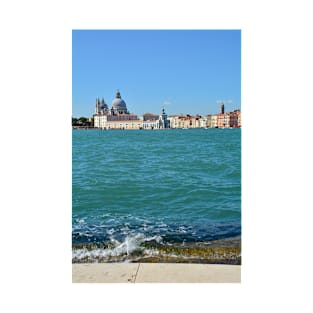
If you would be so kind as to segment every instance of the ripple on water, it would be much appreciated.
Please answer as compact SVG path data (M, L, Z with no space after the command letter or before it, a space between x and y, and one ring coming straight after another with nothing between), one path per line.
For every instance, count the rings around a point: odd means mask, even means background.
M241 130L176 130L147 132L143 131L73 131L72 195L73 215L73 243L104 243L113 241L125 242L127 236L133 237L140 233L146 238L159 235L164 243L202 241L241 235Z

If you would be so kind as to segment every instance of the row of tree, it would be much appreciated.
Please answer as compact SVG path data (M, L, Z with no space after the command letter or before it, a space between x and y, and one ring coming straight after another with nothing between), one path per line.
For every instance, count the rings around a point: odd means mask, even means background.
M89 127L93 127L93 118L91 118L91 120L85 117L80 117L78 118L72 117L72 126L76 126Z

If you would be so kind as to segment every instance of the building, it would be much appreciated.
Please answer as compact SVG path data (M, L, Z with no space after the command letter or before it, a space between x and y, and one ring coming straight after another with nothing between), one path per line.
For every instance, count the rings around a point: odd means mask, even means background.
M113 116L128 115L129 113L127 109L125 101L121 98L121 95L119 91L117 91L115 98L112 103L111 108L110 115Z
M157 115L150 113L146 113L141 117L143 117L143 121L149 121L147 120L154 121L159 119L159 115Z
M225 108L224 103L221 103L221 112L219 113L224 114Z
M217 127L220 128L228 128L229 126L229 115L228 113L224 114L226 113L221 113L217 114Z
M143 129L163 129L170 128L170 121L168 118L166 113L165 112L165 111L163 107L161 115L155 115L148 113L144 114L143 117Z
M197 114L198 115L192 116L192 123L191 127L194 128L200 128L201 126L201 121L202 117L201 116Z
M158 128L159 124L159 115L157 115L149 113L145 113L142 117L143 123L143 129L154 129Z
M98 115L102 115L108 113L108 107L103 98L100 103L100 99L97 98L96 101L96 105L95 114Z
M237 123L236 126L233 127L236 127L241 128L241 111L238 109L234 111L234 112L236 116L237 121L235 122Z
M212 115L207 115L206 118L206 126L207 128L211 128L211 119Z
M192 116L188 114L186 115L173 115L169 117L170 122L171 124L171 128L197 128L204 127L205 123L203 119L200 115L198 115Z
M241 127L241 114L240 110L235 110L231 112L224 112L224 105L222 102L221 109L221 110L219 114L217 114L217 126L215 127L222 128L234 128Z
M241 111L237 110L239 111L238 114L238 127L241 128Z
M205 117L201 117L199 120L200 124L200 128L207 128L208 126L208 120L206 115Z
M128 110L125 101L123 100L119 91L117 91L110 108L109 108L104 99L97 98L96 102L94 118L94 127L102 129L127 129L125 130L137 129L154 130L152 129L183 128L183 129L190 128L234 128L241 127L241 114L240 110L235 110L232 112L225 112L225 108L224 103L221 103L220 112L221 113L209 115L203 117L199 115L192 116L188 114L186 115L172 115L168 117L163 107L160 115L150 113L146 113L141 116L137 116L136 114L131 114Z
M112 102L110 110L104 100L96 99L96 106L94 118L94 127L104 129L142 129L142 120L139 119L137 115L129 113L125 102L121 97L120 91L117 91L116 96Z
M162 129L170 128L170 120L169 120L164 108L162 108L162 112L160 116L159 117L159 128Z
M218 123L218 116L217 114L213 114L212 116L211 114L211 126L209 127L213 128L217 128L218 126L217 127Z
M112 102L110 110L104 100L96 99L96 105L94 117L94 127L102 129L124 129L128 130L143 129L157 129L168 128L170 127L170 123L165 112L164 107L160 116L149 113L144 114L142 117L139 117L135 114L131 114L128 110L125 101L121 97L120 91L117 91L115 98Z
M189 115L173 115L169 117L170 121L171 128L191 128L192 124L191 116Z

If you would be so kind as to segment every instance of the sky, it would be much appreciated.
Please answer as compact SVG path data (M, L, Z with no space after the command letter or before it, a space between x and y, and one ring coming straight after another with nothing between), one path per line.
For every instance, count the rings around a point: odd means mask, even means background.
M163 106L168 114L198 114L202 115L220 113L220 102L224 100L226 112L241 108L241 30L72 30L72 117L90 117L94 114L96 98L103 98L110 108L118 89L130 112L139 115L149 112L159 114Z

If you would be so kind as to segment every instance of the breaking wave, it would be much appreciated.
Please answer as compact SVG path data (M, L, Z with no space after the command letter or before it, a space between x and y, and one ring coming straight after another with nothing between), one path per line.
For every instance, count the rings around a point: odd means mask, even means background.
M162 243L162 237L160 236L145 237L144 235L139 233L140 234L126 236L125 241L119 241L113 238L111 240L107 247L87 246L80 248L73 248L72 253L72 262L98 261L102 262L107 261L118 261L125 260L129 259L131 255L142 255L146 249L140 245L145 242L149 242Z

